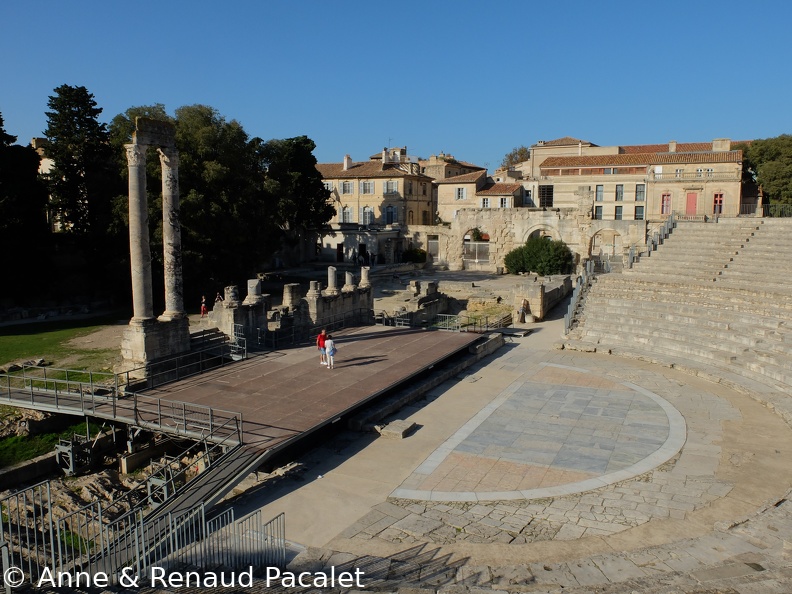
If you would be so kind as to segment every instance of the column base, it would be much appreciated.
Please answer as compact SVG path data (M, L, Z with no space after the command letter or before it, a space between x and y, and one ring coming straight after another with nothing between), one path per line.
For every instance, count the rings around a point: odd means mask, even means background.
M165 359L189 352L190 346L189 321L185 316L181 318L165 321L152 318L133 318L124 333L121 345L122 362L117 371L140 370L135 377L145 377L145 366L153 361Z

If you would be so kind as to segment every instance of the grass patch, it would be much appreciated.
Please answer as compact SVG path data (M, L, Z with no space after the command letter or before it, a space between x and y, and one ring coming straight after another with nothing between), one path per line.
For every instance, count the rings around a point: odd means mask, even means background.
M72 364L68 366L100 371L117 352L112 349L77 349L66 344L74 338L92 333L107 325L115 323L118 319L118 314L111 315L84 320L67 320L48 322L40 322L8 326L0 328L0 365L23 359L42 358L57 367L59 361L76 356L79 361L77 365Z
M73 425L60 432L29 436L13 436L0 440L0 468L6 468L53 451L60 438L69 439L73 434L86 435L86 421ZM90 423L91 435L96 435L102 427L94 423Z

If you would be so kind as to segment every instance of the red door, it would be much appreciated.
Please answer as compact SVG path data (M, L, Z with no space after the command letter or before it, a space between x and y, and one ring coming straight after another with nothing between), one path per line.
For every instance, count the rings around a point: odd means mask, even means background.
M687 193L686 211L686 215L695 215L697 211L697 193Z

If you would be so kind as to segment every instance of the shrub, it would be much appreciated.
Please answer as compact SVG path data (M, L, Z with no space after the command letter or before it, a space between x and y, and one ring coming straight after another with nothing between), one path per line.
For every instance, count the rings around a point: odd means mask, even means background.
M573 264L573 256L567 245L563 241L540 237L529 238L526 244L511 251L505 256L504 263L508 271L513 274L524 272L533 272L543 276L570 272Z
M402 254L402 261L406 263L425 263L427 258L427 253L424 249L417 248L406 249Z

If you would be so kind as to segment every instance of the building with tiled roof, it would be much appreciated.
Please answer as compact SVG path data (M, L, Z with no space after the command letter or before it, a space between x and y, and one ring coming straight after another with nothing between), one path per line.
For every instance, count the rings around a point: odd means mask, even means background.
M398 228L404 224L433 224L437 208L431 177L421 173L418 159L408 155L406 147L386 149L362 162L354 162L348 154L339 163L322 163L315 165L321 175L337 213L332 225L333 232L321 239L321 258L339 262L353 261L372 253L379 254L385 262L395 260L401 250Z
M486 169L462 175L436 181L438 201L438 215L442 221L449 222L456 218L458 211L464 208L513 208L523 206L524 189L521 183L505 183L493 181L486 173Z
M442 180L448 178L484 170L485 168L479 166L455 159L452 155L447 155L442 152L437 155L431 155L429 159L418 161L421 168L421 172L436 180Z
M742 204L742 150L732 150L730 139L717 139L709 143L677 143L613 146L600 146L571 137L565 137L556 140L536 143L530 147L530 159L509 170L497 170L495 178L518 178L525 188L528 199L540 207L562 207L577 208L590 201L592 218L617 219L663 218L673 211L680 215L702 217L717 214L735 215L752 206Z

